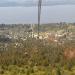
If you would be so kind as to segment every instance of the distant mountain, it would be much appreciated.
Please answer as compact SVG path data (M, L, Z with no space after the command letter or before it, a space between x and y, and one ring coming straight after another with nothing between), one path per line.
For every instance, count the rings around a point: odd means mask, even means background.
M38 0L21 0L23 1L19 0L2 0L4 1L1 0L0 5L0 7L4 7L15 6L36 6L38 4ZM64 5L68 4L73 5L75 4L75 0L42 0L42 5L46 6L55 5Z

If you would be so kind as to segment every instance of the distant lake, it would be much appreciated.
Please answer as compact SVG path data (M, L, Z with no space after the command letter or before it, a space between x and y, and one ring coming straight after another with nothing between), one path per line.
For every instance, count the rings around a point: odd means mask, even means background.
M0 23L37 23L37 7L0 7ZM45 23L56 22L75 22L75 5L58 5L54 6L43 6L42 8L41 23Z

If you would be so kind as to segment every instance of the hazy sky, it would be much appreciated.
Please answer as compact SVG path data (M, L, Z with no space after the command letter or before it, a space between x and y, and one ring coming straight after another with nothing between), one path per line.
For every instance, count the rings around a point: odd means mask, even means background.
M0 7L0 23L31 23L29 24L33 23L37 23L38 18L36 17L38 17L37 14L37 9L38 11L37 7ZM41 23L45 23L58 22L75 22L75 5L58 5L56 6L43 6L42 9L41 19Z
M36 4L37 4L37 1L39 0L0 0L0 6L25 6L27 4L33 4L31 5ZM51 5L57 5L70 4L75 4L75 0L42 0L42 3L48 5L46 4Z
M38 11L37 7L24 7L28 5L29 6L37 4L37 1L39 0L0 0L0 23L37 23L37 11L38 13L37 9ZM41 21L42 23L57 22L75 22L75 0L42 0L43 2L41 3L48 5L47 7L45 6L42 7L42 12ZM55 6L56 5L58 6Z

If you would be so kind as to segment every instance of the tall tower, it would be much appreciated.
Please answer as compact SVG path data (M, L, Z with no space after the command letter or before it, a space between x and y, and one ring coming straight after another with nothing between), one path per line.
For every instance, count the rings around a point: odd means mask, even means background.
M41 10L42 0L38 0L38 40L39 38L39 34L40 28L39 30L40 22L41 14Z

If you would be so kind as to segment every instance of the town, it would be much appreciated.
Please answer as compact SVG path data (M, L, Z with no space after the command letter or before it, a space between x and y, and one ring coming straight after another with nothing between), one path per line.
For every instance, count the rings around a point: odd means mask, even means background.
M39 34L40 32L39 39L42 40L47 40L55 42L59 42L63 43L68 40L75 40L75 24L73 23L67 23L69 24L65 23L51 23L49 24L44 24L40 25L39 29L40 27ZM0 24L0 42L6 42L10 41L14 40L12 41L20 39L24 41L28 39L28 38L32 38L37 39L38 36L37 31L38 31L37 28L37 24Z

